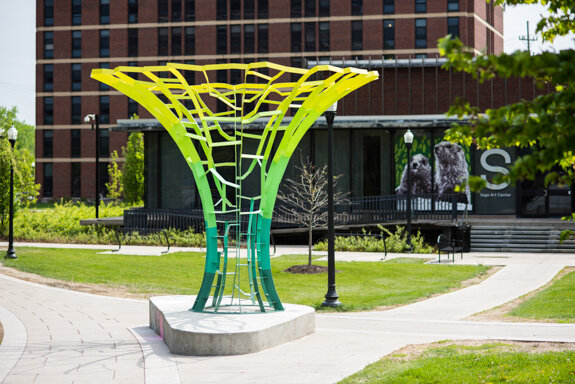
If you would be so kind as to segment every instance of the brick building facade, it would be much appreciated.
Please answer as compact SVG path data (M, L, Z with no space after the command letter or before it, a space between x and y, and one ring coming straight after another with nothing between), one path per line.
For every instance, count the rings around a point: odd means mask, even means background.
M339 113L347 115L378 115L444 113L456 94L478 99L485 106L498 105L515 100L517 92L533 92L533 85L507 87L507 81L497 81L478 87L475 81L462 75L445 72L434 63L438 53L435 41L448 33L456 34L476 52L500 53L503 49L503 10L483 0L419 0L405 1L383 0L174 0L37 0L37 82L36 179L42 185L41 197L51 198L70 197L93 198L95 185L95 135L83 121L85 114L98 113L101 121L101 184L103 193L110 153L126 144L126 134L108 131L118 120L127 118L135 113L144 118L150 115L125 97L90 78L91 69L124 65L158 65L169 61L200 64L267 60L287 65L305 66L309 60L344 59L368 60L393 59L418 58L411 65L383 67L381 81L372 84L344 101ZM224 80L235 81L233 71Z

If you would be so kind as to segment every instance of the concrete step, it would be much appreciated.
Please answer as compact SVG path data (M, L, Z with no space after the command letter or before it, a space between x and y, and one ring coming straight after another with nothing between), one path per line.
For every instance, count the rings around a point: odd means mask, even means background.
M570 239L560 242L560 238L563 228L556 228L550 226L536 225L527 226L525 225L511 225L507 226L499 225L490 226L484 225L477 225L472 227L470 235L471 241L471 250L481 252L575 252L575 240Z

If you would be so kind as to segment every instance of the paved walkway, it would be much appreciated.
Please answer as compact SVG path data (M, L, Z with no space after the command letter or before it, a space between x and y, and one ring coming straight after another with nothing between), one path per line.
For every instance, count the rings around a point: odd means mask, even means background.
M502 269L480 284L417 303L387 311L351 313L319 314L316 318L316 332L299 340L250 355L215 357L192 357L171 355L158 335L148 328L148 303L144 301L104 297L43 286L0 275L0 320L6 335L0 347L0 382L9 383L151 383L171 384L204 383L333 383L361 369L366 365L408 344L425 343L448 339L495 339L575 342L575 324L561 324L477 322L461 320L469 315L496 306L536 289L547 282L566 265L575 265L575 254L489 254L469 253L455 263L506 265ZM381 260L382 254L337 253L337 260ZM160 254L163 247L122 247L126 253L144 250L151 255ZM280 247L277 254L302 253L303 247ZM391 258L406 255L387 255Z

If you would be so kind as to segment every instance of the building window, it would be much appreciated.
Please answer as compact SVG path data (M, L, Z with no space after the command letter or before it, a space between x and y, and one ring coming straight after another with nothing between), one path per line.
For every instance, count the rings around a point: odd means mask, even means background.
M71 67L71 79L72 91L80 91L81 89L82 72L80 63L73 63Z
M383 48L386 49L395 49L395 24L394 20L384 20L383 23L384 23L383 38Z
M302 50L302 27L301 23L292 23L291 26L291 51L294 52L301 52Z
M54 35L52 31L46 32L44 32L44 58L49 59L53 58L54 56Z
M158 56L167 56L169 53L169 37L168 32L169 34L168 28L158 28Z
M44 163L43 168L44 172L43 173L43 196L46 197L52 197L53 193L53 164L51 163Z
M109 142L110 144L109 130L107 129L100 129L99 133L100 135L100 143L99 150L100 148L99 155L102 157L108 157L110 154L110 147Z
M291 18L300 18L302 15L302 0L291 0Z
M426 48L427 46L427 30L426 25L427 27L426 19L416 19L415 22L415 48Z
M230 28L230 53L235 54L240 53L241 51L241 25L231 25Z
M43 90L46 92L52 92L54 89L53 78L54 80L54 74L53 70L54 68L53 64L44 64L43 69Z
M308 23L304 23L305 29L305 51L307 52L311 52L316 51L316 23L312 22L306 22Z
M319 25L319 50L322 51L329 51L330 49L330 23L328 22L320 22Z
M73 162L72 164L71 162L71 196L74 197L81 197L81 163L77 162Z
M351 0L351 11L352 15L356 16L363 15L363 0Z
M52 125L53 123L53 119L54 101L53 97L44 97L43 102L43 124L46 125Z
M104 195L107 193L106 184L109 183L108 164L107 162L101 162L99 165L99 176L100 184L99 182L100 190L100 195ZM110 156L108 154L106 157Z
M100 113L99 115L100 119L100 123L105 124L109 124L110 118L110 109L109 96L105 95L106 96L100 96L99 99L100 107L99 109Z
M253 19L255 16L255 7L254 0L244 0L244 19Z
M450 11L459 11L459 0L448 0L447 3L447 10Z
M100 42L100 57L109 57L110 55L110 47L109 42L110 38L110 34L109 30L105 29L107 30L100 30L99 34Z
M254 53L255 49L255 26L252 24L245 24L244 27L244 53Z
M79 96L73 96L71 99L71 124L81 124L82 122L81 105L81 97Z
M128 29L128 56L132 57L134 56L138 56L138 47L139 43L138 34L139 29L131 28L133 29Z
M386 14L392 14L395 12L394 7L394 0L384 0L383 3L383 13Z
M171 21L173 22L177 22L181 21L182 17L182 7L181 0L172 0L171 3Z
M227 27L224 25L219 25L221 26L217 26L217 53L220 54L226 54L227 52Z
M128 23L138 23L138 0L128 0Z
M352 21L352 26L351 24L352 32L352 50L362 50L363 48L363 34L362 21Z
M233 20L237 20L241 19L241 0L229 0L230 2L230 19Z
M44 130L43 133L43 157L46 158L52 158L53 156L53 131L51 130Z
M227 18L227 0L217 0L217 14L216 16L217 20L226 20Z
M81 25L81 0L72 0L72 25Z
M189 70L187 70L183 72L183 74L188 84L194 84L195 82L195 71ZM193 108L193 103L189 100L184 100L184 104L185 104L187 108ZM192 60L187 60L183 63L190 65L194 65L196 61Z
M163 22L168 22L169 20L169 0L158 0L158 22L162 23Z
M45 0L44 3L44 26L53 26L54 24L54 7L53 0Z
M100 24L109 24L110 22L110 12L109 14L110 8L110 0L100 0L100 5L99 9L100 15Z
M268 24L258 24L258 53L268 53L269 49L269 28Z
M315 17L316 15L316 0L305 0L305 17Z
M71 143L70 141L71 147L71 157L74 158L80 158L81 156L81 130L79 129L73 129L69 132L71 132Z
M457 17L448 17L448 22L447 33L451 35L453 37L459 37L459 18Z
M171 32L172 34L171 46L172 52L171 50L171 55L176 56L180 56L182 53L182 29L179 27L175 27L177 28L172 28Z
M427 11L426 6L426 0L415 0L415 12L418 13L424 13Z
M99 90L101 91L105 91L110 89L110 87L106 84L102 82L98 82L99 84ZM108 69L110 68L110 64L108 63L100 63L99 66L99 68Z
M185 21L194 21L195 19L195 0L185 0L184 5L184 17Z
M427 58L427 54L423 53L418 53L420 54L416 54L415 57L417 59L423 59Z
M81 57L81 31L72 31L72 57L77 58Z
M138 103L134 100L130 98L128 98L128 117L131 118L135 115L138 115L138 111L139 107Z
M195 27L186 27L185 30L185 54L188 55L194 55L195 53Z
M319 0L319 16L322 17L329 17L330 15L330 0Z
M258 0L258 11L257 9L259 19L264 19L268 18L269 12L269 5L268 0Z

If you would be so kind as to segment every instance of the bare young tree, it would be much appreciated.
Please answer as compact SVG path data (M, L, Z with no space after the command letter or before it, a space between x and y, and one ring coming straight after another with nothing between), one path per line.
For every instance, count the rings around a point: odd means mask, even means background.
M313 228L327 224L327 208L328 200L327 185L328 181L327 172L327 166L318 167L307 158L304 160L300 155L300 165L295 168L299 171L298 179L285 179L285 185L278 195L279 200L283 203L279 205L278 209L279 213L286 216L290 223L302 225L306 226L308 230L308 266L312 266L312 234ZM335 192L338 176L334 178L334 205L343 202L346 196L339 192Z

